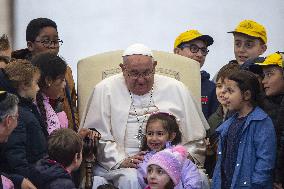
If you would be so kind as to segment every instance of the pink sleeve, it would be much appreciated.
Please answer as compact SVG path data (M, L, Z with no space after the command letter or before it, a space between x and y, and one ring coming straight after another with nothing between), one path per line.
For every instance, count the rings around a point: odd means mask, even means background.
M14 189L14 185L11 180L6 177L2 175L1 174L2 186L3 184L3 189Z
M63 128L68 128L68 119L66 114L63 110L62 112L58 112L57 115L62 129Z

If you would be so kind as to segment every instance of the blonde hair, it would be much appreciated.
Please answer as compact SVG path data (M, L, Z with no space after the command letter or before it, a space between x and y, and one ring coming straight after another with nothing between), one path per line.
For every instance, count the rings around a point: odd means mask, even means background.
M35 73L39 73L39 69L31 64L29 61L20 59L16 59L11 62L4 68L4 72L5 72L8 78L11 82L12 86L16 89L18 89L21 84L23 84L29 86L31 85L33 77Z

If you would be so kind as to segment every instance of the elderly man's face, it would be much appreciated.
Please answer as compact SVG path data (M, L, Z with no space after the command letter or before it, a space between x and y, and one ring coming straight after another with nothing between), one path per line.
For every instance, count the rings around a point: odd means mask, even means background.
M7 115L2 121L0 124L0 143L4 143L7 142L8 138L14 129L17 127L18 123L18 118L19 116L18 111L18 107L16 107L16 109L15 113L11 115Z
M152 57L141 55L132 55L124 58L124 63L119 65L122 69L125 80L127 87L130 91L131 92L137 95L143 95L149 92L151 89L153 85L154 81L154 76L156 63L157 62L153 61Z

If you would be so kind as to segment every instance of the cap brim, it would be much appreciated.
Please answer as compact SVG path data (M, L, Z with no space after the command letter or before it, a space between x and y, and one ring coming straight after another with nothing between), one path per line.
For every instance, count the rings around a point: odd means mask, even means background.
M204 35L200 36L194 39L199 39L206 42L207 46L209 46L213 44L214 42L213 38L211 36L207 35Z

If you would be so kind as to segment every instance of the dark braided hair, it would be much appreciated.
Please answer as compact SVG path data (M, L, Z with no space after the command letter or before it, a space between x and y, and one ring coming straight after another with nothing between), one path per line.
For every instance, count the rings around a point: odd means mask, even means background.
M170 135L174 133L177 134L171 143L174 145L181 143L181 141L182 135L180 129L179 131L179 126L178 124L175 116L171 114L164 112L156 112L158 113L153 113L149 118L147 122L146 129L146 133L147 131L147 126L151 123L156 121L160 121L162 124L164 128L169 134ZM147 150L151 150L147 145L147 141L146 136L144 136L142 145L141 150L143 151Z
M42 53L36 56L32 59L32 64L37 67L38 67L41 73L41 76L38 84L40 89L37 95L36 102L37 100L37 105L41 114L41 115L47 129L47 122L46 111L44 107L43 100L42 89L44 89L48 87L47 83L45 82L46 78L51 78L52 80L56 80L59 76L64 75L65 75L67 69L67 65L65 61L57 55L53 53L47 52L49 53Z

